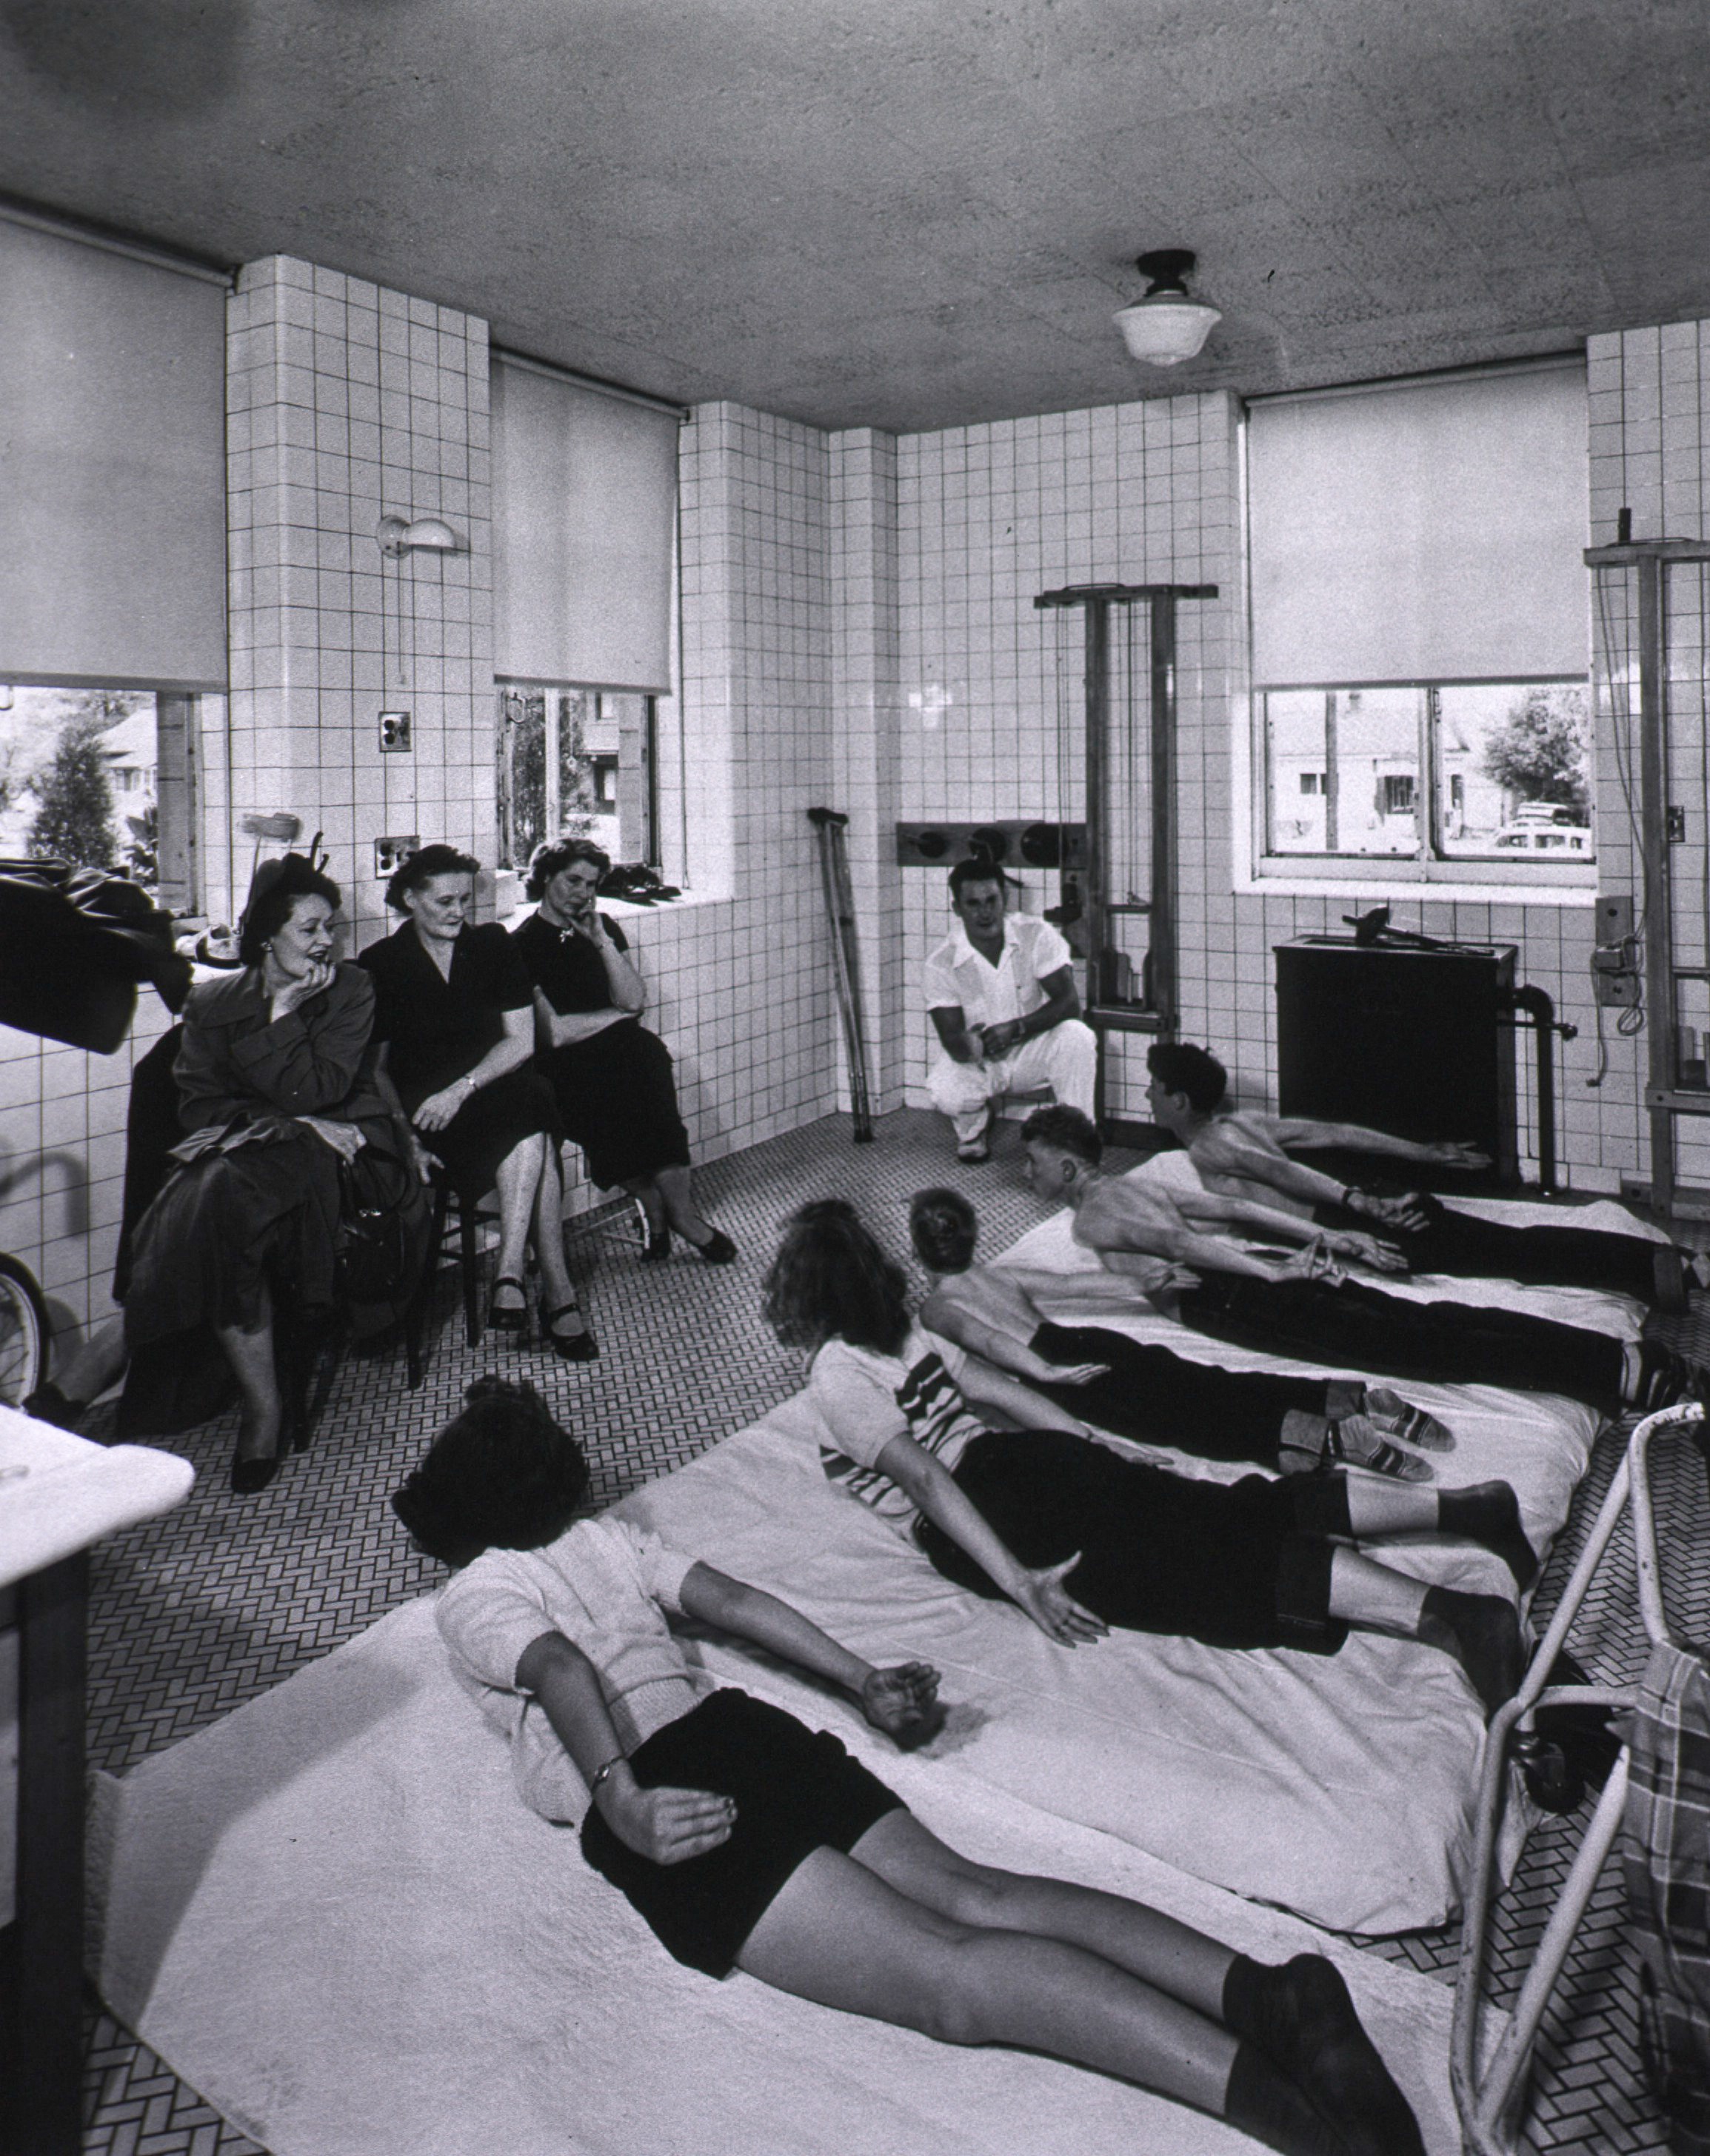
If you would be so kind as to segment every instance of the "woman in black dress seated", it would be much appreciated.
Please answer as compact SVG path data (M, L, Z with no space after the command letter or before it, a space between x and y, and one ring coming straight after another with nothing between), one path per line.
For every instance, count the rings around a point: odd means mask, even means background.
M669 1256L672 1229L711 1263L728 1264L736 1255L735 1245L696 1210L687 1135L677 1109L670 1055L661 1040L639 1024L646 994L619 925L596 911L598 886L611 865L603 851L588 839L568 839L541 846L531 860L526 892L540 906L512 937L534 985L542 1068L552 1080L566 1134L583 1150L590 1178L603 1188L621 1187L639 1199L650 1231L643 1257L656 1261Z
M263 865L244 919L240 945L245 970L191 989L175 1066L181 1125L192 1135L177 1151L180 1165L137 1224L125 1306L126 1342L132 1357L211 1323L239 1383L243 1404L231 1481L244 1494L265 1487L281 1461L284 1414L275 1361L275 1307L283 1299L295 1313L331 1313L341 1207L340 1165L370 1145L408 1161L409 1135L375 1075L370 1048L374 1009L372 985L357 966L334 963L332 921L341 901L339 888L300 855Z
M488 1322L496 1331L524 1334L529 1323L523 1268L531 1234L544 1284L541 1326L547 1345L567 1360L592 1360L598 1353L565 1267L558 1117L551 1088L531 1066L534 1023L531 984L512 941L497 924L469 925L477 861L446 844L431 844L410 855L387 886L387 904L408 917L393 934L360 953L377 992L375 1038L386 1045L388 1073L426 1150L441 1163L461 1202L472 1204L496 1187L500 1202L500 1248Z

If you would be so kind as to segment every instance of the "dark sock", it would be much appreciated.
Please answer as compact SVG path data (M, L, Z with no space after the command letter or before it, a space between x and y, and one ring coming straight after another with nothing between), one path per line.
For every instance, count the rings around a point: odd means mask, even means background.
M1261 2048L1286 2082L1304 2093L1318 2115L1330 2123L1351 2156L1423 2156L1423 2145L1414 2114L1361 2023L1340 1973L1322 1956L1302 1954L1278 1968L1237 1954L1225 1979L1222 2018L1245 2047Z
M51 1381L47 1381L21 1402L23 1410L37 1420L74 1431L89 1404L72 1399Z
M1463 1669L1489 1716L1514 1694L1524 1673L1525 1651L1517 1614L1502 1597L1471 1594L1442 1587L1430 1587L1425 1592L1416 1635L1420 1641L1449 1654Z
M1442 1532L1473 1540L1500 1557L1510 1569L1522 1591L1528 1588L1538 1572L1538 1560L1523 1531L1515 1492L1506 1482L1491 1482L1456 1490L1444 1490L1439 1493L1439 1527Z
M1322 2118L1302 2091L1280 2071L1254 2043L1240 2042L1232 2063L1225 2098L1223 2117L1232 2127L1284 2156L1349 2156L1350 2143Z
M1692 1395L1696 1374L1692 1365L1659 1341L1642 1339L1638 1342L1640 1372L1629 1404L1645 1414L1655 1413Z

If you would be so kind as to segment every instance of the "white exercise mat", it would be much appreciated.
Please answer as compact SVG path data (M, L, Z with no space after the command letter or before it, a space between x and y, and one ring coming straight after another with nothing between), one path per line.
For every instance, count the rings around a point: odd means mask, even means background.
M720 1984L673 1964L619 1895L583 1865L573 1830L549 1827L515 1799L502 1744L450 1680L426 1600L396 1611L339 1651L117 1781L97 1778L94 1968L105 2001L170 2066L276 2156L1101 2156L1117 2149L1231 2156L1254 2145L1225 2127L1124 2085L1039 2058L995 2051L961 2051L778 1994L740 1974ZM1313 1948L1343 1967L1368 2026L1419 2113L1431 2156L1459 2152L1446 2071L1451 1995L1443 1985L1322 1938L1292 1918L1242 1903L1120 1844L996 1794L948 1761L898 1756L839 1699L824 1698L813 1712L896 1787L927 1824L973 1856L1128 1892L1267 1960Z
M804 1394L692 1462L639 1491L616 1509L726 1572L778 1593L870 1660L932 1661L957 1712L941 1744L968 1774L1041 1810L1121 1837L1179 1869L1339 1931L1383 1933L1443 1923L1461 1907L1472 1853L1474 1803L1485 1738L1481 1712L1467 1681L1446 1655L1405 1640L1356 1632L1332 1658L1286 1650L1229 1652L1185 1639L1120 1631L1078 1650L1057 1646L1008 1602L985 1600L942 1578L911 1541L824 1478L817 1450L823 1426ZM1408 1389L1457 1430L1459 1450L1440 1463L1456 1481L1506 1473L1516 1482L1528 1533L1546 1547L1583 1468L1596 1418L1573 1404L1471 1388ZM1390 1543L1390 1560L1415 1576L1478 1592L1513 1594L1512 1577L1498 1560L1471 1544ZM710 1640L705 1659L716 1675L740 1684L756 1664L752 1650ZM1507 1866L1528 1814L1523 1799L1510 1804ZM1206 1474L1243 1471L1198 1461Z

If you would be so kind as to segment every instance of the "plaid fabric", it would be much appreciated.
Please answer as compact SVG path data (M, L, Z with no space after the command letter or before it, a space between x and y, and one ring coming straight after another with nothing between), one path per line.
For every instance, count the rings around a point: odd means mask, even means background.
M1710 2156L1710 1667L1699 1655L1665 1644L1653 1646L1632 1715L1630 1777L1620 1845L1629 1905L1640 1957L1640 2034L1646 2070L1669 2124L1669 2146L1677 2156Z

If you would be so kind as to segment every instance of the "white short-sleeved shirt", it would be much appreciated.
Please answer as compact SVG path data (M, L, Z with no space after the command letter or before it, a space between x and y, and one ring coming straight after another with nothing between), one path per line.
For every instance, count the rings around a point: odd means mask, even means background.
M1049 1000L1041 981L1072 963L1068 943L1052 924L1037 916L1012 913L1004 917L1003 947L995 966L974 950L959 920L948 937L928 957L923 977L927 1009L960 1007L968 1026L981 1027L1002 1024L1029 1014Z
M819 1350L809 1373L809 1396L835 1441L820 1445L821 1465L827 1476L905 1531L911 1527L919 1511L906 1492L877 1466L878 1457L894 1437L906 1435L952 1471L968 1442L985 1428L968 1407L958 1383L968 1358L952 1343L912 1325L898 1355L888 1356L834 1338Z
M583 1652L598 1671L609 1710L625 1753L691 1709L712 1686L689 1666L666 1624L665 1611L680 1614L681 1582L696 1560L626 1522L603 1517L578 1522L552 1543L536 1550L490 1549L456 1575L441 1594L435 1615L456 1679L510 1741L515 1782L526 1804L549 1820L577 1819L586 1808L588 1792L536 1699L516 1686L516 1665L526 1648L547 1632L561 1633Z

